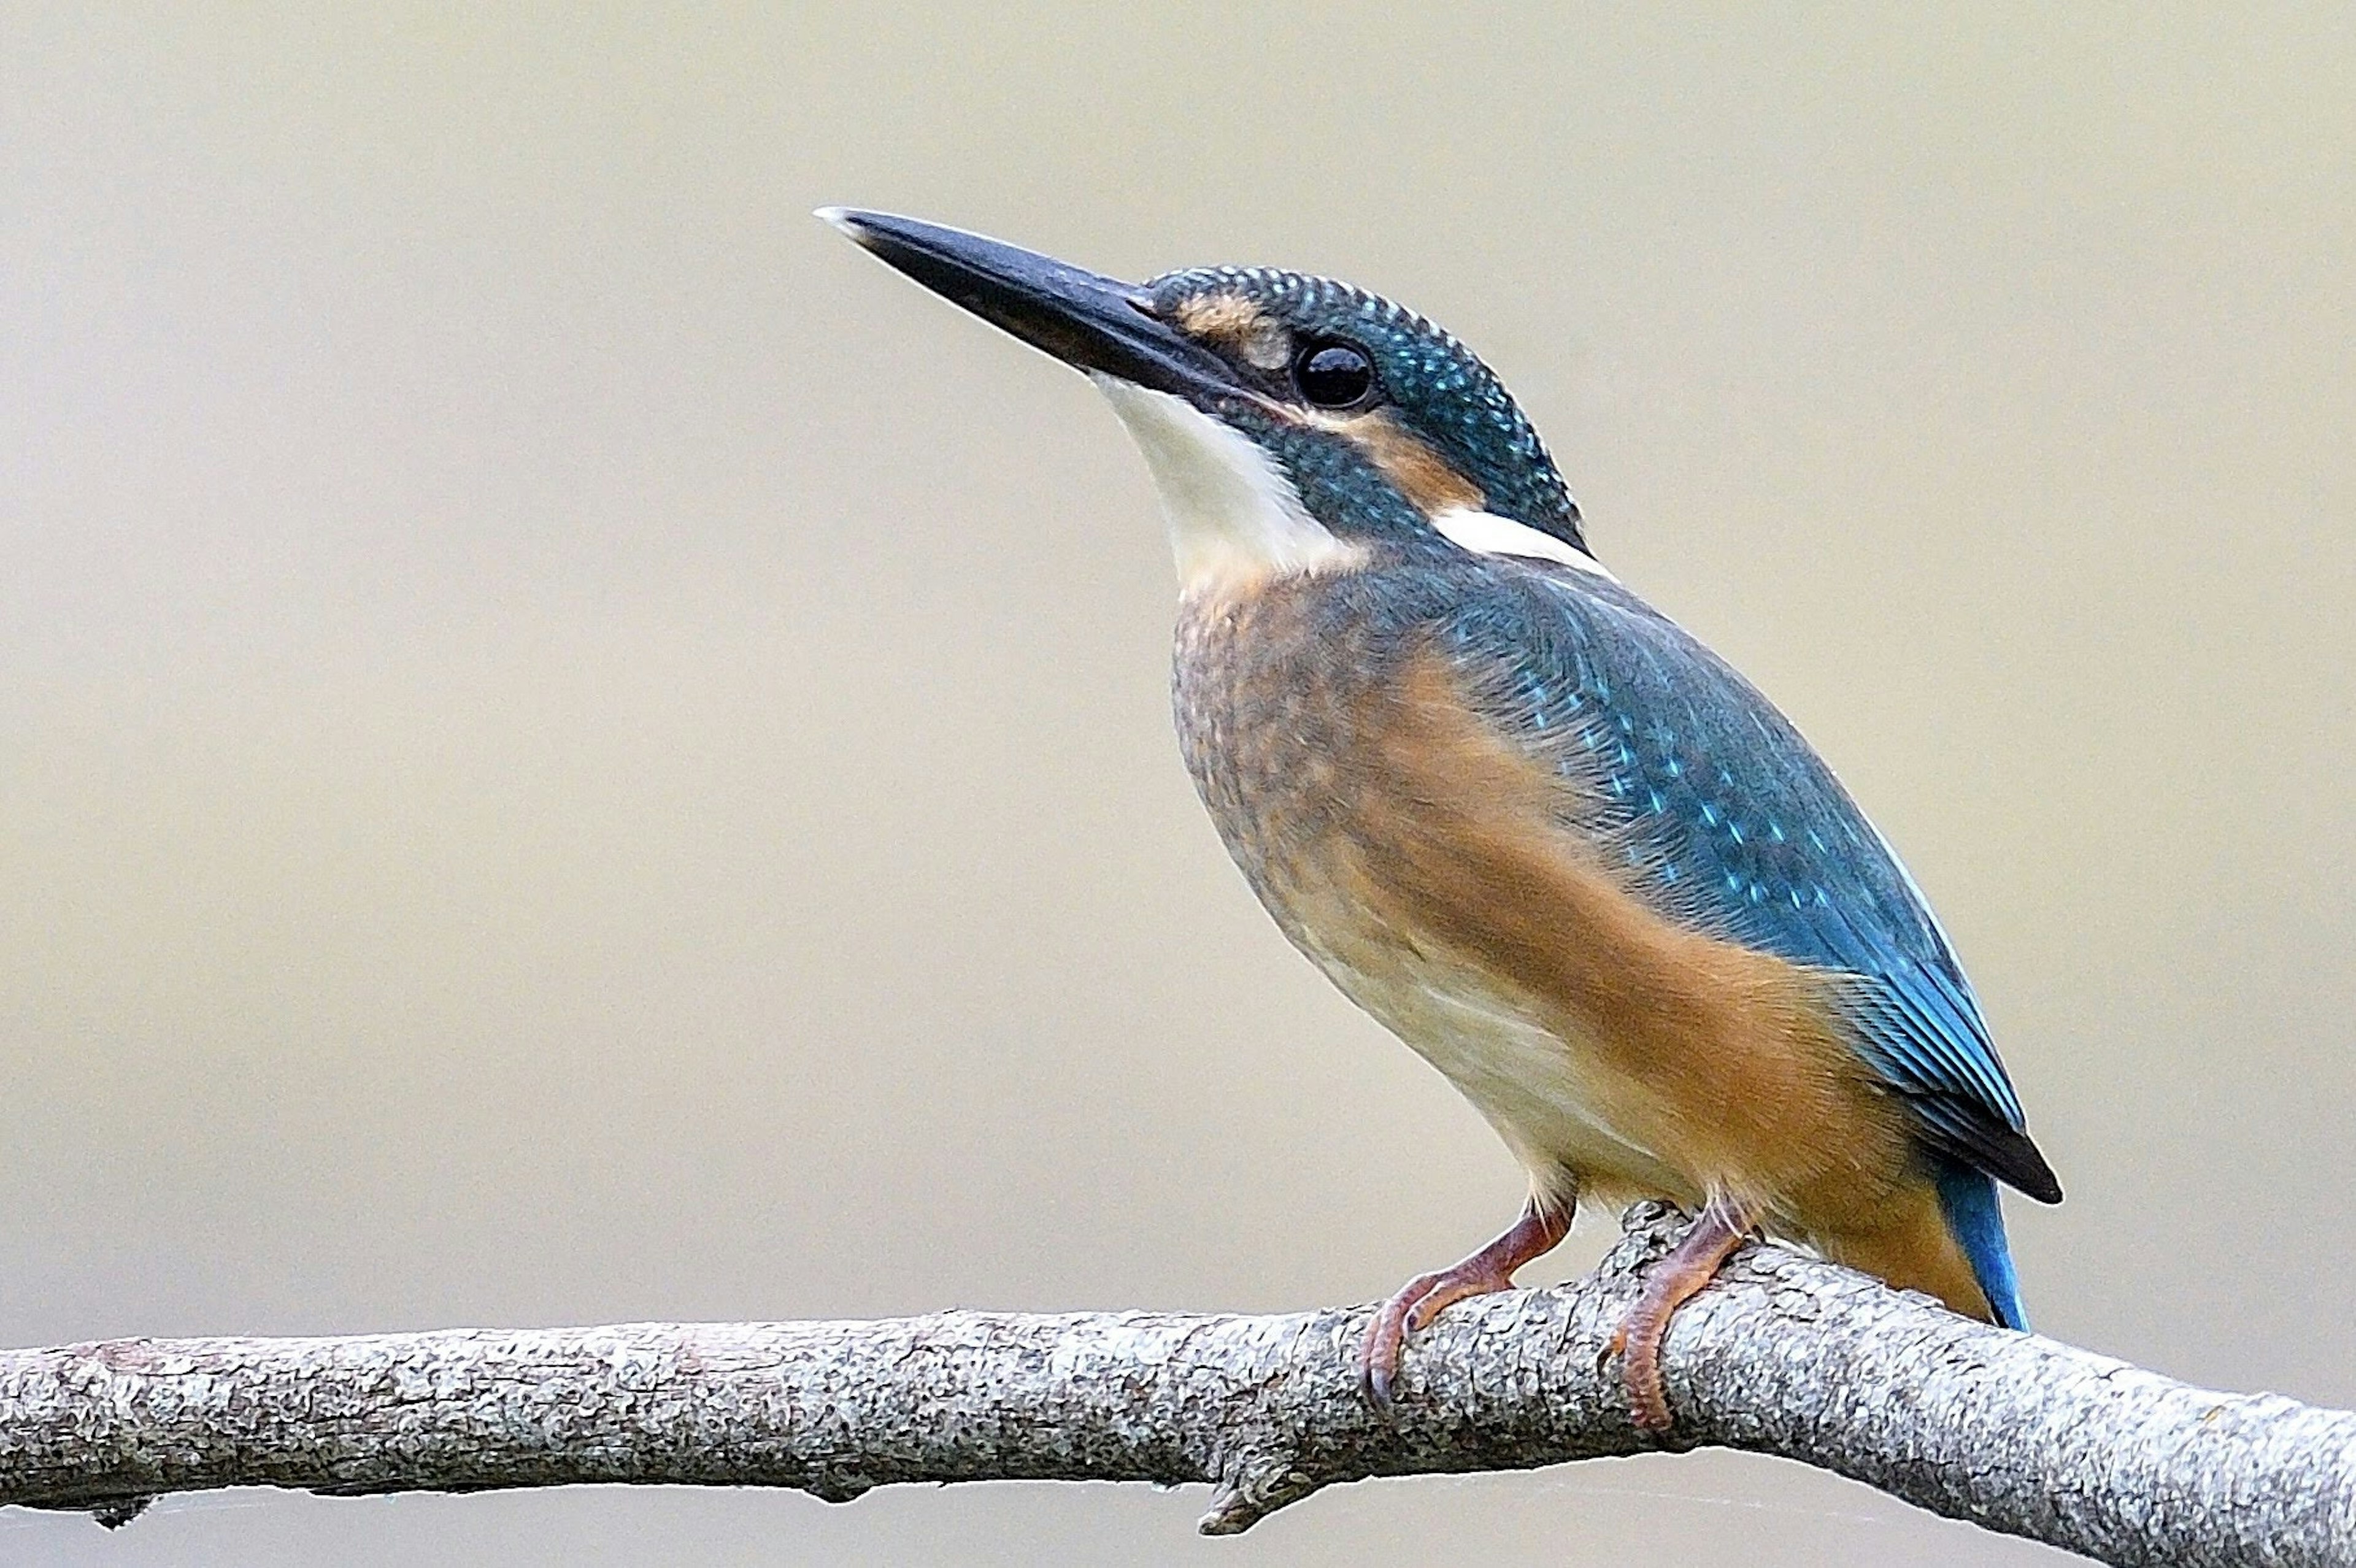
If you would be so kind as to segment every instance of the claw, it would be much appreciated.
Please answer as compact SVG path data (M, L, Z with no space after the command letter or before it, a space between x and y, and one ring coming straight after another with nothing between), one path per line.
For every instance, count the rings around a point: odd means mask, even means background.
M1397 1405L1394 1392L1397 1356L1394 1349L1391 1365L1366 1364L1361 1367L1361 1395L1376 1413L1387 1420L1396 1414Z
M1380 1308L1362 1341L1359 1359L1361 1392L1377 1412L1387 1416L1395 1412L1394 1385L1407 1334L1429 1320L1428 1316L1419 1317L1418 1308L1435 1293L1445 1275L1437 1272L1414 1277Z

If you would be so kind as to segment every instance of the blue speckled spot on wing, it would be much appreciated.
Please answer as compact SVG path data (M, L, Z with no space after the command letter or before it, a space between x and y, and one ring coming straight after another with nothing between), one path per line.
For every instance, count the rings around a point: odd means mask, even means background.
M1869 1065L1908 1099L1929 1143L2041 1197L2059 1198L2050 1171L2025 1136L2023 1112L1991 1044L1970 987L1920 893L1886 844L1804 740L1762 696L1701 644L1623 590L1589 575L1536 568L1467 573L1440 626L1455 664L1494 721L1567 773L1599 783L1611 816L1602 829L1640 849L1638 868L1665 912L1795 963L1855 977L1846 1001L1855 1040Z

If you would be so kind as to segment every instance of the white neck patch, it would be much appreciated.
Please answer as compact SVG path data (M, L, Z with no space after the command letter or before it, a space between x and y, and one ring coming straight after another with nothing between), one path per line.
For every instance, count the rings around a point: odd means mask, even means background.
M1341 564L1360 553L1309 516L1294 485L1258 444L1195 409L1183 400L1100 373L1090 375L1139 444L1159 491L1182 585L1190 591L1216 581L1307 572Z
M1593 558L1563 540L1527 525L1482 510L1452 507L1430 518L1433 528L1451 542L1471 552L1538 559L1563 564L1616 582L1616 577Z

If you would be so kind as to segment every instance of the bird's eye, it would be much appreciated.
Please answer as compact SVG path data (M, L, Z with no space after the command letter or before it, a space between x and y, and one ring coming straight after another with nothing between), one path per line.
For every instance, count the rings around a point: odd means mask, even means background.
M1355 345L1332 340L1312 341L1295 357L1293 378L1301 395L1312 405L1332 409L1348 408L1364 400L1375 387L1375 370L1367 355Z

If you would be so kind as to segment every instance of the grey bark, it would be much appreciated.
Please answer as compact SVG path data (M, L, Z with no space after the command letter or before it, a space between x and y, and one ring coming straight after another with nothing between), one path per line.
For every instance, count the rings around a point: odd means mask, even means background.
M1605 1345L1646 1264L1677 1233L1675 1211L1644 1205L1599 1271L1576 1284L1460 1304L1410 1345L1394 1418L1380 1419L1357 1396L1353 1357L1367 1308L1271 1316L945 1314L900 1320L453 1331L343 1339L127 1340L0 1353L0 1502L88 1509L117 1524L162 1492L261 1484L342 1495L614 1482L788 1487L838 1502L888 1483L1028 1478L1208 1482L1215 1490L1202 1530L1229 1534L1328 1484L1369 1477L1525 1468L1656 1447L1633 1427ZM1794 1251L1751 1245L1673 1321L1663 1362L1680 1446L1716 1445L1784 1456L1848 1476L1932 1510L2121 1564L2356 1565L2356 1416L2273 1396L2213 1393L2039 1338L1993 1330Z

